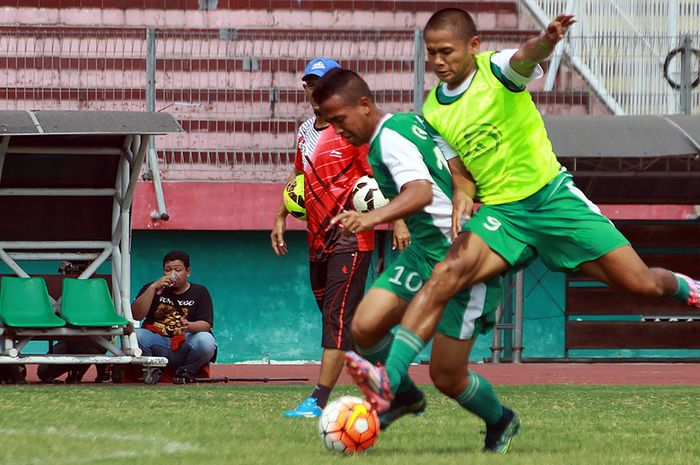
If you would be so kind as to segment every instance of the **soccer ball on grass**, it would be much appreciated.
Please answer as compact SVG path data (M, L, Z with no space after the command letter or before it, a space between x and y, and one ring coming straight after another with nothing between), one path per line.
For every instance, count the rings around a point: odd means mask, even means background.
M373 446L377 440L380 428L378 416L376 412L369 403L357 397L351 396L343 396L331 402L324 408L319 420L319 432L321 440L329 451L350 454L361 452Z

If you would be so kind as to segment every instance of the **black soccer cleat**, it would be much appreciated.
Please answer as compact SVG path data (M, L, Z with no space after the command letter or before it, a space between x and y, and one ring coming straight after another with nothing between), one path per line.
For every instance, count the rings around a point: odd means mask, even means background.
M397 393L395 397L392 401L389 409L379 415L380 425L380 430L383 431L387 428L394 422L407 414L420 415L426 410L427 402L424 393L415 386L405 393Z
M487 425L487 429L485 441L484 452L506 453L508 451L513 438L519 432L520 422L517 413L503 406L503 416L495 425Z

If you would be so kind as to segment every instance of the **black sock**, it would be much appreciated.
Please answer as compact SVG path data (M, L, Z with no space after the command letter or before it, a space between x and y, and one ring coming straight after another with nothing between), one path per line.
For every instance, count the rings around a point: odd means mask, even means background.
M325 408L329 398L332 388L328 387L318 384L312 393L310 397L313 397L317 399L317 405L322 408Z

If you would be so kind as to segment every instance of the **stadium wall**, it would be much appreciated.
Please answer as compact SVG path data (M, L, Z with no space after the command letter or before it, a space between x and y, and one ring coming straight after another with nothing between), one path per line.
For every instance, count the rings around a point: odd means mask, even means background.
M163 187L171 219L166 222L152 220L149 213L157 208L152 183L139 183L135 199L133 220L134 236L132 289L137 292L144 283L160 273L160 259L169 250L177 248L191 252L193 263L193 279L209 287L215 300L217 321L214 329L220 344L220 362L232 362L269 359L276 360L315 360L319 359L320 321L308 284L308 265L303 222L288 218L289 256L276 258L268 244L273 212L278 208L282 183L194 182L165 182ZM563 274L550 272L539 261L525 270L524 347L523 356L527 358L564 358L566 281ZM677 221L696 217L695 208L685 205L602 205L603 212L612 220L648 219ZM700 351L587 350L570 352L570 357L681 357L700 356ZM491 334L478 341L471 360L480 360L490 356ZM387 262L393 256L391 250L385 250Z
M181 249L190 253L192 269L192 281L206 285L211 292L215 308L215 321L214 330L219 346L218 363L271 360L280 361L320 360L321 317L309 287L307 246L303 231L290 231L287 235L289 254L283 257L276 257L269 246L269 231L133 231L132 288L134 296L142 286L160 275L163 255L173 249ZM473 355L474 361L490 356L491 335L481 339ZM376 277L376 252L368 281ZM386 260L390 261L393 256L390 246L385 248ZM561 346L563 333L559 330L559 343ZM548 345L556 345L556 341L546 341ZM553 350L542 349L553 355ZM422 359L427 360L427 354L423 354Z
M308 255L303 231L288 231L289 255L277 258L270 249L268 231L196 231L134 230L132 247L132 299L143 285L161 275L162 256L170 250L179 249L187 251L192 258L192 281L206 285L210 289L215 307L214 331L219 345L218 363L319 360L321 331L319 314L308 284ZM564 358L564 325L565 281L563 273L550 273L539 260L525 270L524 343L523 357L528 358ZM570 352L570 357L602 357L623 359L629 357L700 357L700 350L588 350ZM32 274L55 274L60 262L21 262L22 267ZM492 338L490 334L478 340L471 357L474 362L490 357ZM46 353L46 342L31 342L29 348L36 353ZM394 255L389 247L385 247L386 262L390 262ZM99 269L97 273L109 273L109 263ZM11 274L10 270L2 263L0 274ZM373 265L368 281L377 276ZM420 356L423 361L429 359L427 351Z
M171 249L182 249L190 253L192 260L192 281L204 284L210 289L215 305L215 332L219 345L219 363L272 360L279 361L320 360L320 318L308 284L308 264L305 238L302 231L288 231L289 255L277 258L270 249L268 231L152 231L140 230L133 233L132 289L136 294L142 285L160 275L162 256ZM565 281L563 273L550 273L539 260L525 271L524 348L523 357L528 358L562 358L564 354L564 324ZM700 351L680 350L671 351L635 350L601 350L597 351L571 351L571 357L700 357ZM490 357L492 338L490 334L478 340L471 358L474 362ZM387 263L393 256L391 250L385 247ZM377 274L372 267L370 280ZM428 360L427 352L421 356L422 360Z

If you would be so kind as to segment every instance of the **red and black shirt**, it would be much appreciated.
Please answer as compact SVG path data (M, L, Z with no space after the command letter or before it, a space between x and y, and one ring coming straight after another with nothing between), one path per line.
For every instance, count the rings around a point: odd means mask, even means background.
M332 252L370 251L374 249L374 231L363 232L349 237L342 236L339 225L331 225L330 220L344 209L352 209L352 190L357 180L364 175L371 175L372 171L367 158L368 149L366 145L355 147L337 133L332 126L319 130L314 127L315 117L303 123L299 129L295 167L304 172L305 190L305 205L307 213L307 233L311 261L323 261Z

